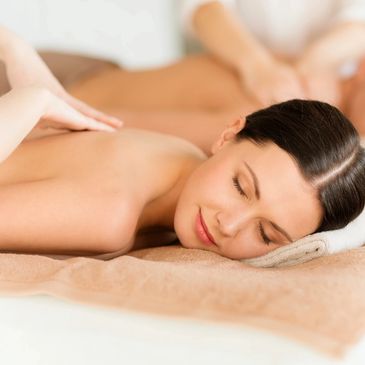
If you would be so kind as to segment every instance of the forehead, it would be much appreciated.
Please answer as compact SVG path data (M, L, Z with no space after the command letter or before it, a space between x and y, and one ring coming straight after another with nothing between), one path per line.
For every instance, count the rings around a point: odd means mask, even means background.
M299 186L305 190L311 190L311 186L304 178L294 158L288 153L272 142L268 142L262 145L258 145L248 140L246 140L236 144L230 152L230 158L232 158L235 164L242 165L248 164L253 166L260 171L271 176L275 176L275 181L271 181L272 183L289 181L291 182L295 182L297 187Z
M248 165L257 177L258 183L260 190L260 203L269 218L287 231L293 239L299 238L316 230L321 220L322 214L322 209L318 199L316 189L308 182L304 178L295 160L286 152L271 142L262 145L258 145L250 141L243 141L235 144L230 152L235 169L242 174L246 183L253 187L253 180L249 171L246 165Z

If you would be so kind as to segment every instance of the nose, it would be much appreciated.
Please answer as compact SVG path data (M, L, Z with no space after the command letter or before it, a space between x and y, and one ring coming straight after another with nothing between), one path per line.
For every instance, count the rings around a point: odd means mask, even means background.
M254 213L249 209L245 209L245 211L236 212L228 210L220 211L216 214L216 221L217 219L219 229L222 235L228 237L233 237L248 224Z

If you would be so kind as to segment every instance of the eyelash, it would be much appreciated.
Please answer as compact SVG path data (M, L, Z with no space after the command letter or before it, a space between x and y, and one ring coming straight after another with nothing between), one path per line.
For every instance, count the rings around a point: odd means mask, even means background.
M241 186L240 187L239 181L237 176L232 177L233 183L240 195L247 197L246 193L244 191Z
M266 245L268 245L272 242L271 241L266 235L264 231L261 223L259 221L258 226L262 240Z
M268 245L272 242L271 241L266 235L264 231L261 223L259 222L257 226L258 226L258 230L259 230L262 241L264 244ZM239 183L238 177L236 176L235 176L232 178L233 184L240 195L247 197L247 195L242 188Z

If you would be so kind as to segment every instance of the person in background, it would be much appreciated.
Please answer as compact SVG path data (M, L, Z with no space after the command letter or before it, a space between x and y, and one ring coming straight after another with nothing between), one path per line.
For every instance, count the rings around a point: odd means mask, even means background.
M365 85L364 70L360 72L358 65L365 54L365 0L324 0L319 2L314 0L223 0L219 1L205 0L182 0L181 15L184 30L189 36L198 40L216 58L235 71L246 94L263 106L294 98L300 98L325 101L340 107L356 124L361 133L365 133L365 120L362 112L362 108Z

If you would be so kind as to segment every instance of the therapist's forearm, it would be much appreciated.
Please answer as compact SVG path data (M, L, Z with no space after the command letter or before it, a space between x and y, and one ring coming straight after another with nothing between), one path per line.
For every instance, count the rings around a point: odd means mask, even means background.
M10 54L16 49L23 45L23 46L27 44L25 42L15 34L4 27L0 25L0 60L6 63L8 60Z
M299 62L300 64L304 64L313 69L331 71L335 71L344 63L349 60L357 60L365 55L365 23L355 22L341 24L335 27L309 45L304 52Z
M240 72L247 72L254 66L268 61L269 57L269 53L250 33L235 17L233 14L220 3L216 1L212 1L199 7L195 12L192 20L195 33L199 39L206 47L210 51L216 56L227 64Z
M28 134L38 122L45 112L50 100L50 94L46 89L30 86L18 89L14 89L0 98L0 163L6 159L16 148Z

